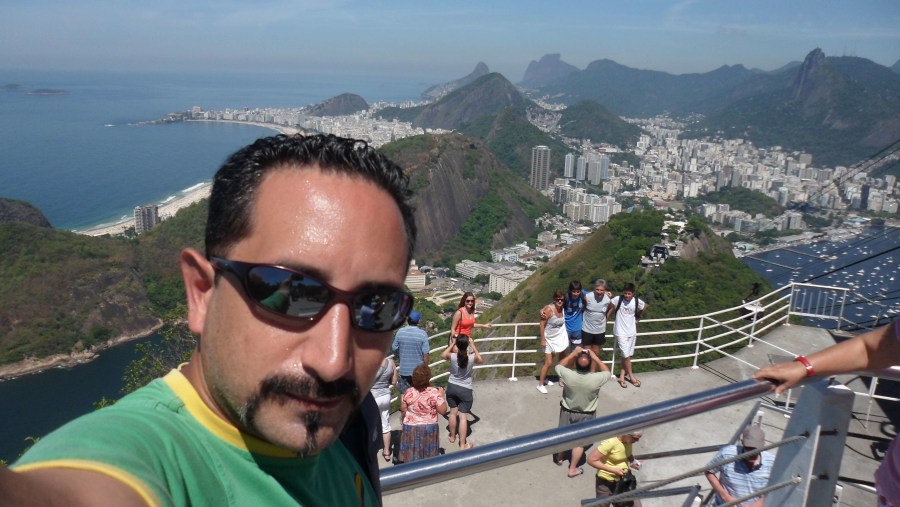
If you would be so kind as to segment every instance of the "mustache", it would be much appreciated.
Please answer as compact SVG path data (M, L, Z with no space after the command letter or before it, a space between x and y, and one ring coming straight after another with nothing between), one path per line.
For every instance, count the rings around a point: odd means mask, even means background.
M308 398L346 398L354 406L358 405L361 400L361 391L357 383L348 379L340 379L333 381L325 382L313 377L305 376L293 376L277 374L264 378L256 392L240 409L238 416L242 423L249 428L255 428L256 416L261 405L266 401L283 399L288 396ZM316 434L320 423L321 413L313 411L303 415L306 428L307 438L306 449L317 449Z
M310 376L293 376L276 374L265 378L260 384L257 394L264 401L279 396L292 396L308 398L338 398L345 397L355 404L360 400L360 387L355 381L343 378L333 381L325 382Z

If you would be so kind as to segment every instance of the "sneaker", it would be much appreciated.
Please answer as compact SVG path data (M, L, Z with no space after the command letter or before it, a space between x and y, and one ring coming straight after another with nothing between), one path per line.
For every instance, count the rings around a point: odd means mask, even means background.
M547 380L546 383L547 386L553 386L554 384L554 382L549 380Z
M548 394L548 392L545 386L541 385L537 386L536 385L536 389L543 394Z

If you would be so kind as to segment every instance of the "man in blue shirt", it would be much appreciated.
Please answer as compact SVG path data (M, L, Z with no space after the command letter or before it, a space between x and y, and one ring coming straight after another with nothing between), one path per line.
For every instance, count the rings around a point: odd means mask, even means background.
M585 300L580 281L575 280L570 283L564 302L563 308L566 330L568 335L571 348L582 345L582 339L583 314L585 306Z
M714 458L707 466L706 476L716 494L716 506L744 497L749 496L767 486L774 462L774 457L771 453L764 451L751 457L721 465L717 464L722 461L765 446L765 436L763 430L758 426L750 425L742 433L741 445L727 445L720 449ZM738 504L742 507L761 507L764 503L764 496L750 498Z
M391 347L392 354L399 359L398 377L398 388L402 396L412 384L412 373L418 365L429 361L429 340L425 331L417 327L421 314L413 309L408 318L408 324L397 331Z

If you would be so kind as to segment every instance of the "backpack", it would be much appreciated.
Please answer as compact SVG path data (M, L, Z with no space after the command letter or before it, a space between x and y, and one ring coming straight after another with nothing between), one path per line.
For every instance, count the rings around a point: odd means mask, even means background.
M640 313L639 306L640 301L636 294L634 295L635 305L635 320L640 320L642 313ZM619 300L616 306L615 310L614 315L618 316L617 315L624 299L624 296L619 296Z

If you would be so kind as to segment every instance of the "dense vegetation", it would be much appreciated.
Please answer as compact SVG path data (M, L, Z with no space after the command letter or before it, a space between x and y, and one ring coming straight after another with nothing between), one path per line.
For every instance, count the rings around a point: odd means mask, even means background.
M176 219L167 221L152 231L135 239L120 237L92 237L19 223L0 224L0 286L0 364L15 362L30 357L45 357L53 354L83 351L121 335L139 333L158 324L165 313L183 304L184 296L177 259L182 246L202 246L202 234L206 214L205 201L180 211Z
M551 177L562 175L558 172L564 165L564 156L572 151L563 143L537 128L528 121L523 111L510 108L493 117L484 116L460 129L465 134L481 138L485 144L507 167L527 180L530 179L532 152L533 146L544 145L551 149L550 161Z
M727 187L718 192L711 192L701 197L684 199L688 206L696 207L704 203L721 204L728 204L730 209L743 211L751 215L762 214L769 218L773 218L784 213L785 208L772 198L760 192L740 187Z
M559 123L560 131L564 136L581 139L589 139L594 143L607 143L622 148L633 147L637 141L641 131L640 127L626 122L593 100L584 100L569 106L562 113Z
M604 278L613 292L619 294L625 282L636 283L638 297L651 305L646 318L662 318L694 315L737 306L756 282L768 289L768 284L750 268L734 258L727 243L712 233L701 223L695 220L682 239L700 253L681 259L671 258L658 269L644 270L637 262L660 237L664 218L662 212L646 211L614 216L608 225L599 229L582 243L557 256L514 290L484 316L485 320L496 318L501 322L537 322L540 308L549 303L554 290L565 290L571 280L580 280L589 290L592 279ZM690 338L664 335L642 337L642 343L672 343ZM666 330L666 323L645 323L641 324L641 331ZM682 367L684 363L676 360L665 363L662 367ZM655 355L670 355L672 350L662 348L656 350ZM648 363L634 363L637 371L649 367ZM539 365L542 355L535 353L533 359Z

